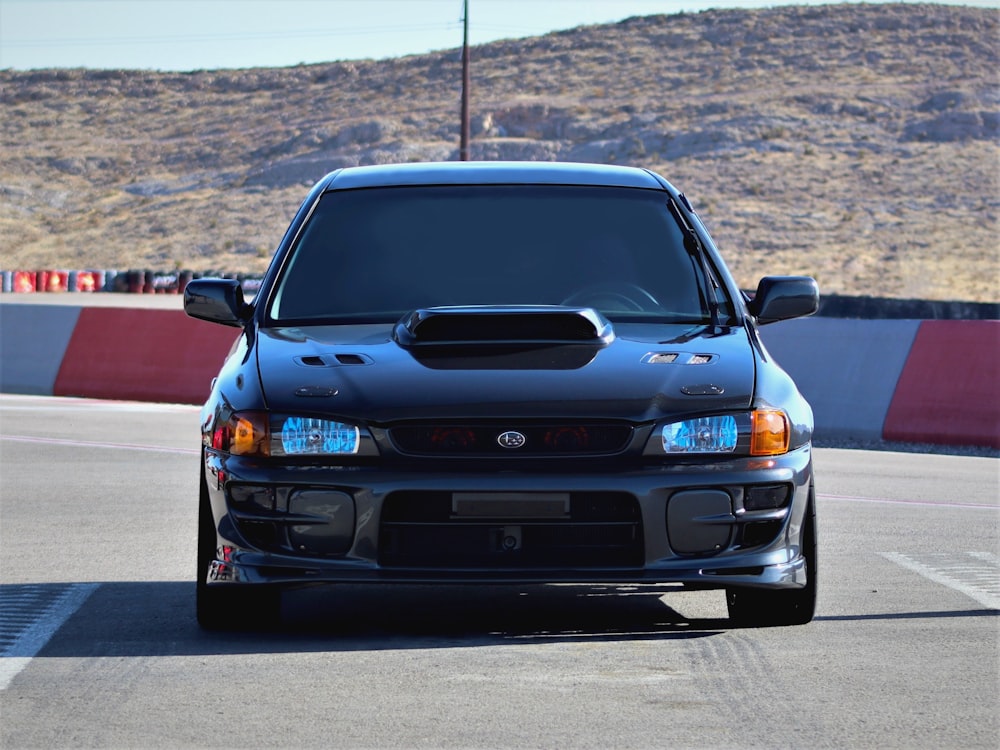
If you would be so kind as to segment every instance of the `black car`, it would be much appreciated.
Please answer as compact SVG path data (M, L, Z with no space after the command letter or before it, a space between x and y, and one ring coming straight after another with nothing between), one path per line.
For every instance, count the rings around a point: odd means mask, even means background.
M730 618L741 625L798 624L812 620L816 594L816 514L811 455L812 409L762 345L757 326L817 311L817 284L808 277L767 277L751 298L736 287L703 224L683 195L656 173L637 168L559 163L450 163L353 167L332 172L315 185L294 217L251 304L236 280L198 279L185 288L185 311L193 317L243 328L203 408L197 588L197 619L207 628L243 627L275 617L283 587L319 583L674 583L698 589L726 589Z

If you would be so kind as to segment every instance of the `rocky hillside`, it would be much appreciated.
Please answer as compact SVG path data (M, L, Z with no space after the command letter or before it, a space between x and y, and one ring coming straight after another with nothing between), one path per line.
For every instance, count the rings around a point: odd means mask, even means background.
M709 225L742 286L751 287L764 273L807 273L817 277L824 292L996 302L1000 297L1000 129L1000 10L932 5L862 5L850 4L651 16L472 48L473 158L482 159L578 160L654 167L686 192ZM0 266L6 268L132 268L261 271L308 186L331 169L346 165L457 158L461 58L454 50L390 60L340 62L287 68L171 73L125 70L1 71Z

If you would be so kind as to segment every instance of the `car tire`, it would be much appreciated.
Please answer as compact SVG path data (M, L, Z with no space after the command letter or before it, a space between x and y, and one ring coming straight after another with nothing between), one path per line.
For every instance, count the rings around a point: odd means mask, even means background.
M200 482L196 593L196 615L199 625L206 630L246 630L273 627L280 621L280 591L277 587L268 585L208 585L208 576L211 565L216 556L217 536L203 469Z
M814 617L817 592L817 528L814 490L811 486L802 537L803 556L806 564L806 585L801 589L773 590L731 587L725 591L730 620L739 627L765 627L799 625L809 623Z

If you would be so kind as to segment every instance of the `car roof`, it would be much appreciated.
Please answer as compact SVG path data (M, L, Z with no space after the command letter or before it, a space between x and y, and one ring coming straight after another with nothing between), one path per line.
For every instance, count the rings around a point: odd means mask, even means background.
M391 164L345 168L332 173L325 178L325 190L334 190L390 186L500 184L547 184L628 187L664 190L667 183L649 170L632 167L584 163L548 162L473 161L469 162L440 162Z

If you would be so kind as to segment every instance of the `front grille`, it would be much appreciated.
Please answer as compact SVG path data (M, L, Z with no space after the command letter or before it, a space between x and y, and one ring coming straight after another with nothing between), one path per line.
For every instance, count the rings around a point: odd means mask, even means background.
M379 537L379 562L383 567L512 570L549 569L599 569L642 566L644 558L642 523L637 499L625 493L459 493L407 491L388 494L383 505Z
M394 426L388 430L391 441L402 454L428 456L499 456L513 458L547 456L577 456L610 455L623 451L632 435L632 426L627 424L560 424L510 424L411 424Z

